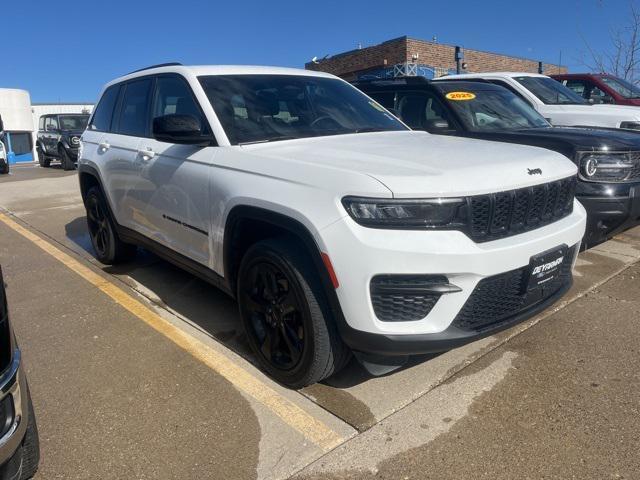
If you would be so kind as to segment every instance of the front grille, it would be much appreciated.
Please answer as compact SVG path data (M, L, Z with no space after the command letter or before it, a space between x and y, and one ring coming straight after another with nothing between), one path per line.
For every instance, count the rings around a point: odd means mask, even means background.
M630 154L630 158L635 161L635 166L631 170L627 179L628 180L635 180L640 179L640 152L634 152Z
M428 288L438 284L447 284L447 278L443 276L409 275L378 275L372 279L370 286L371 301L377 318L382 321L391 322L412 321L419 320L427 316L433 308L441 295L437 293L428 293Z
M554 222L571 214L575 195L576 177L565 179L537 186L485 195L472 196L468 198L468 206L470 215L469 228L469 234L475 242L484 242L510 236L532 230Z
M454 320L452 324L457 327L464 330L480 331L499 324L552 296L571 280L571 269L577 246L573 246L567 253L567 261L562 266L559 274L541 290L527 292L527 285L530 267L528 266L483 279L479 282L463 307Z

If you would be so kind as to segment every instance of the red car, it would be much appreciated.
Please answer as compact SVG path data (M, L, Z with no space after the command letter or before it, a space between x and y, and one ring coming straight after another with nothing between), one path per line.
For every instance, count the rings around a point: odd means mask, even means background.
M593 103L604 103L635 106L640 106L640 88L625 80L608 74L600 73L602 74L574 74L552 75L550 76L563 84L587 100L593 100Z

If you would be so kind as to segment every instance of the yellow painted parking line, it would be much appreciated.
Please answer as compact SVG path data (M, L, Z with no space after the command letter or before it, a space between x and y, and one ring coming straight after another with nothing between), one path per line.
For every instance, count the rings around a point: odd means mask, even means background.
M0 221L30 241L100 290L131 313L226 379L237 388L269 409L291 427L296 430L323 450L328 451L342 443L345 439L327 425L315 418L246 370L239 366L226 356L216 351L163 318L141 302L107 279L99 275L83 264L58 248L48 241L35 234L1 212Z

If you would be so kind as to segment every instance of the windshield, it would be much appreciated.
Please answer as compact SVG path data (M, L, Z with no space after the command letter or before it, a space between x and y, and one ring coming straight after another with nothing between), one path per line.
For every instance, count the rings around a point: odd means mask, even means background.
M240 144L298 138L378 131L388 131L407 130L407 128L378 104L345 82L335 79L310 76L278 75L218 75L200 77L200 81L231 143Z
M508 130L547 127L551 125L534 109L519 97L506 89L498 90L475 90L469 91L476 96L470 99L460 100L445 98L449 105L459 116L467 129L473 131Z
M89 115L59 115L59 120L60 130L84 130L88 124Z
M523 76L514 79L530 91L544 103L553 105L566 104L582 104L589 105L589 103L570 89L563 85L559 82L548 77L539 77Z
M612 89L625 98L640 98L640 89L636 86L625 80L619 78L613 77L600 77L603 83L610 87Z

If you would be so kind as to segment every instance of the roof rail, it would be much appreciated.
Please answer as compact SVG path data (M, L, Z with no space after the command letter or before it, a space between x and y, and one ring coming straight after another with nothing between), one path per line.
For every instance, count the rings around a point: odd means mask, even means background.
M127 74L130 74L155 68L171 66L182 66L182 63L178 62L169 62L167 63L157 64L146 67L132 71Z
M413 85L426 84L430 83L430 80L422 76L402 76L398 77L394 77L378 79L362 79L351 82L355 85L370 85L374 84L381 85L392 85L396 84Z

